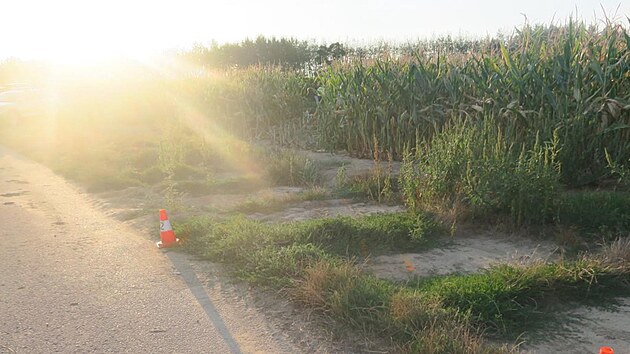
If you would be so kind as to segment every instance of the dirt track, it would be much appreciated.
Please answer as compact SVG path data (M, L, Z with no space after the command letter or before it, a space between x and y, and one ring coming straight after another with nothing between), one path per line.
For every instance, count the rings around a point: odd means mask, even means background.
M222 299L217 307L199 280L184 255L173 253L163 254L152 242L123 223L104 216L91 199L46 168L0 149L0 259L0 353L107 352L153 353L157 352L200 353L258 352L279 353L293 353L302 351L285 338L254 309L242 309L237 301Z

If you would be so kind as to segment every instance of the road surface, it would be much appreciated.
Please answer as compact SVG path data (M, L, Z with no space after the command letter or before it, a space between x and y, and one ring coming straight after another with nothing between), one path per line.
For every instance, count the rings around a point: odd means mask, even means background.
M158 250L148 238L120 222L104 216L92 199L46 168L0 148L0 353L112 352L145 353L229 353L250 352L293 353L300 351L272 333L266 324L259 324L260 316L243 315L240 308L225 308L233 301L224 298L218 311L183 256ZM223 312L230 313L228 321L224 321ZM231 328L237 328L239 333L234 334Z

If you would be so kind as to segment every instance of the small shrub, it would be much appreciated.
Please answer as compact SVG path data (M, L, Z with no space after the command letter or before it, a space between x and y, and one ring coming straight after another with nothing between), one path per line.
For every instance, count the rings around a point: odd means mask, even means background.
M183 180L181 181L176 181L174 184L174 188L178 191L194 196L200 196L209 194L217 189L213 181L201 180Z
M310 188L299 193L296 197L299 200L305 201L324 200L330 198L330 192L325 188L317 186L313 186L315 187Z
M623 238L619 238L612 242L603 246L601 252L601 257L605 264L609 264L613 266L618 266L627 270L630 271L630 237L625 237Z
M176 181L181 181L195 179L201 179L199 178L205 179L207 176L207 171L201 168L188 165L181 163L175 166L173 170L173 179Z
M153 146L141 146L143 145L137 147L129 153L129 164L135 169L140 170L144 170L149 169L155 166L158 162L158 150Z
M618 177L618 182L630 188L630 159L627 161L628 165L618 163L614 161L608 151L605 151L606 161L607 159L609 169L614 176Z
M328 262L321 262L307 269L303 280L299 282L295 292L296 298L306 304L320 309L329 314L364 330L369 331L382 328L382 322L386 314L384 310L388 305L389 300L395 288L388 282L364 275L358 268L349 263L336 264Z
M322 200L328 198L331 194L324 188L316 186L295 194L291 194L283 197L261 198L256 198L248 199L242 203L236 206L233 210L238 212L250 214L251 213L270 213L285 209L289 204L304 201Z

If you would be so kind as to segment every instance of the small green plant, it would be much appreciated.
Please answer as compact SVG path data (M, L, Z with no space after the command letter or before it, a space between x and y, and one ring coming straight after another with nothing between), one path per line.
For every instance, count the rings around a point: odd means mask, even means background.
M164 196L164 200L166 207L172 210L177 210L183 207L181 192L177 190L175 175L177 168L181 163L183 158L183 149L182 145L178 140L177 128L173 127L172 129L166 129L165 133L159 144L158 155L158 165L160 169L166 176L164 180L164 188L163 192Z
M608 151L606 149L605 154L607 163L610 170L612 174L618 177L620 183L626 186L630 186L630 158L628 161L628 165L623 165L618 163L614 161Z
M348 183L347 170L345 165L341 165L337 170L337 172L335 178L333 182L335 189L340 190L344 189Z
M305 201L324 200L330 198L331 195L329 190L323 187L318 186L314 186L303 191L297 194L296 198L301 201Z
M296 280L304 276L305 272L316 263L322 261L328 261L334 259L321 248L312 244L291 244L286 246L272 246L263 248L256 251L248 258L242 269L235 272L243 278L259 284L277 287L284 287L295 286ZM256 269L256 273L251 273L250 269Z
M364 182L363 187L359 181L359 188L361 188L367 193L369 198L378 202L393 201L392 173L392 161L393 157L390 151L387 155L388 159L387 168L383 170L381 156L380 145L375 135L373 138L373 147L374 145L373 156L374 166L372 174Z

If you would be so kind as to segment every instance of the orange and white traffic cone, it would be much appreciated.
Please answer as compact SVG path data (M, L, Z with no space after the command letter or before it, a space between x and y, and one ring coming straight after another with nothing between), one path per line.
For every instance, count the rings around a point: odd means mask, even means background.
M602 354L614 354L614 350L610 347L601 347L599 353Z
M175 235L169 220L166 213L166 210L160 209L159 214L160 212L160 235L161 241L156 243L158 248L166 248L175 246L179 243L179 239L175 237Z

